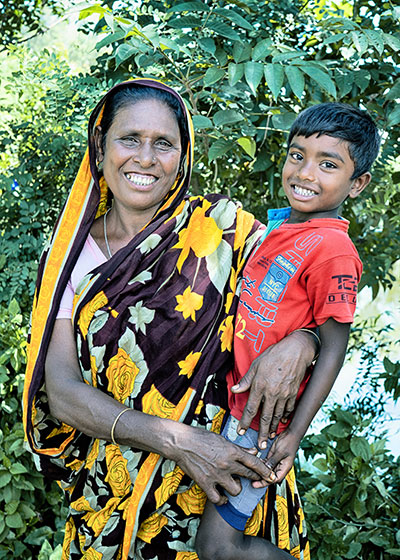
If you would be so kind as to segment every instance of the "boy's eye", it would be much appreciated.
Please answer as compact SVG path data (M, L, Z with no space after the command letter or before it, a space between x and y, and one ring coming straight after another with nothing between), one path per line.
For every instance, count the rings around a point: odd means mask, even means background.
M334 163L329 161L325 161L321 163L321 166L328 169L336 169L337 167L338 166Z
M303 158L302 154L298 152L290 152L290 157L298 161L301 161Z

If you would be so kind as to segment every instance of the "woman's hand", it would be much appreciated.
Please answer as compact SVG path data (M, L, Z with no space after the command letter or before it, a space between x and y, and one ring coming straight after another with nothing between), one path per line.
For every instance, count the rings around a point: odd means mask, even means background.
M309 333L302 331L294 331L279 342L271 346L253 362L249 370L239 383L230 390L235 393L240 393L251 390L237 430L247 430L261 406L258 446L265 449L268 437L273 437L277 429L280 420L285 420L293 410L299 387L308 366L312 363L317 350L315 338Z
M226 502L226 497L220 493L217 485L223 488L231 494L236 495L241 491L240 481L235 477L242 476L254 480L265 479L271 471L264 462L251 453L256 453L256 449L244 449L228 441L220 435L201 429L175 423L175 433L176 437L170 450L165 451L167 455L174 459L184 472L188 474L206 493L209 500L214 503L220 505Z

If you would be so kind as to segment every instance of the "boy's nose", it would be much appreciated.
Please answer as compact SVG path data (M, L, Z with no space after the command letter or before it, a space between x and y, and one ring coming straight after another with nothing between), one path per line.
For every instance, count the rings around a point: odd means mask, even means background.
M304 162L298 169L298 175L299 179L313 181L315 180L315 167L313 163L311 162Z

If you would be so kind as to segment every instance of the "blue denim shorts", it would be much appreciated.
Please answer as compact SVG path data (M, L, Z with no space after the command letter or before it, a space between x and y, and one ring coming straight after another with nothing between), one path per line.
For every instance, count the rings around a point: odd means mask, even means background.
M226 492L224 493L228 498L227 504L216 507L221 516L232 526L236 529L243 530L247 521L251 516L258 503L263 497L267 491L267 487L261 488L253 488L251 479L240 477L240 481L242 489L238 496L233 496ZM274 440L269 438L266 449L261 450L257 446L258 437L258 432L250 427L242 437L237 433L237 429L239 422L235 417L229 416L222 433L225 438L241 447L249 449L255 447L259 450L257 457L264 459L266 458Z

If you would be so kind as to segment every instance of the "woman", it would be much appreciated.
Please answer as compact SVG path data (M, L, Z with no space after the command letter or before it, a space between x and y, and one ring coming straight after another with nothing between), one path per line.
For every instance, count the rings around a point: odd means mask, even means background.
M34 304L24 398L24 421L28 440L40 470L59 481L66 492L70 507L63 550L63 559L195 559L194 539L206 497L217 504L223 500L216 485L232 492L238 487L233 475L244 475L254 480L267 477L270 471L260 460L218 436L226 408L225 375L229 366L237 287L244 261L262 233L256 220L224 196L187 197L193 152L193 129L182 99L171 88L153 80L136 80L114 87L95 108L89 123L89 149L40 265ZM270 490L268 500L257 511L247 531L262 535L299 556L308 550L302 512L292 476L277 489ZM298 345L296 360L305 346Z

